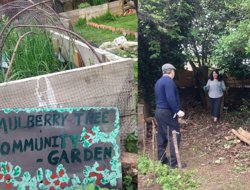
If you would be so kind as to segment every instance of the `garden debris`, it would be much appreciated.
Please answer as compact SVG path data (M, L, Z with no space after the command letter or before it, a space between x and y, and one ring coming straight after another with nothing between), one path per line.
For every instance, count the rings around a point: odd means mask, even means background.
M151 121L156 119L153 117L149 117L145 119L146 122L150 124L151 123L153 122Z
M233 136L226 136L225 138L227 141L234 140L236 138Z
M235 150L239 150L242 146L242 144L238 144L232 149Z
M132 176L132 180L137 183L138 181L138 154L135 153L123 152L121 154L122 171L122 172L124 176L128 175Z
M238 131L238 133L236 130L232 129L232 133L233 133L241 140L245 142L250 145L250 133L244 130L240 127Z

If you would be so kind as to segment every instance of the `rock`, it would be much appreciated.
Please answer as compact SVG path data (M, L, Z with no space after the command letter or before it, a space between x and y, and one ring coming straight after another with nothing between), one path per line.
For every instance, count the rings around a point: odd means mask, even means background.
M103 42L105 43L101 44L102 45L98 48L103 49L109 48L115 45L111 42Z
M63 4L65 12L68 11L69 11L73 10L73 6L72 2L68 1L67 2L63 2L65 3Z
M129 41L122 44L122 45L125 51L135 54L139 53L138 52L138 42L131 42Z
M130 2L127 2L126 6L132 7L135 8L135 5L133 1L128 1Z
M138 58L133 58L133 62L138 62Z
M116 54L119 54L119 52L123 51L119 49L121 48L117 47L112 47L110 48L106 48L105 51L118 55Z
M127 42L127 39L123 36L121 36L119 37L115 39L114 38L113 44L116 46L121 45L126 42Z

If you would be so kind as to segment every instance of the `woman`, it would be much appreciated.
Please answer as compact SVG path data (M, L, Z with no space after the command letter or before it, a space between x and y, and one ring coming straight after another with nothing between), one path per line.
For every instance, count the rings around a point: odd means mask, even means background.
M218 73L218 70L213 70L208 81L206 86L205 86L202 88L206 91L207 90L209 91L208 94L210 98L211 110L211 114L214 118L214 121L213 126L215 127L217 124L217 120L220 116L220 111L223 94L223 90L224 92L226 89L225 84L222 77L223 76Z

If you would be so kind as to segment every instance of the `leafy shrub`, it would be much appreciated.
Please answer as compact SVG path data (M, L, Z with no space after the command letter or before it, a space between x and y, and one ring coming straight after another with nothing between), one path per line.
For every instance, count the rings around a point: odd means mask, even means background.
M92 7L91 6L90 4L86 2L87 3L82 3L78 5L78 7L79 9L88 7Z
M162 185L162 189L165 190L186 190L197 189L196 186L196 181L192 179L189 173L184 173L183 178L181 178L180 173L178 169L174 169L168 170L166 165L162 165L159 161L155 161L156 182ZM143 156L139 155L138 160L138 168L142 174L147 174L153 172L153 164L150 160Z
M105 3L105 0L93 0L93 3L96 7L96 5L100 5Z
M125 140L126 142L126 147L128 151L128 152L137 153L138 149L138 138L135 134L135 132L131 133L130 134Z

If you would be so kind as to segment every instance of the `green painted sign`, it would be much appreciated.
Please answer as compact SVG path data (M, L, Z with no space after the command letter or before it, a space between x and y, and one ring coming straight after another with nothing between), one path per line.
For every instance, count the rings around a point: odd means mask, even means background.
M38 109L10 109L0 110L0 187L6 189L24 190L29 189L33 190L40 189L48 190L63 189L69 190L79 188L85 189L88 184L95 184L95 189L102 187L113 189L118 189L122 187L122 180L120 154L119 121L119 114L117 108L96 108L60 108Z

